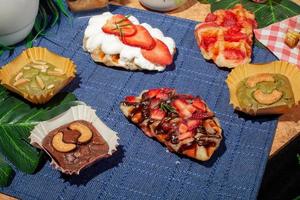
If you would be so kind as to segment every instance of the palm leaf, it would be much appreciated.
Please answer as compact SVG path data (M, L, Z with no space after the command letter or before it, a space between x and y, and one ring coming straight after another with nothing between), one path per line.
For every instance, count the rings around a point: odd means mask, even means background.
M211 7L212 11L214 11L220 9L227 9L232 8L235 4L240 3L248 10L252 11L255 15L259 28L262 28L279 21L281 21L290 17L300 14L300 6L293 2L289 0L269 0L265 3L263 4L255 3L249 0L220 0L222 1L214 0L209 0L210 4L211 2Z
M42 107L33 107L29 104L10 94L7 90L0 86L0 148L3 154L20 170L26 173L34 173L40 162L42 156L42 152L31 146L28 139L30 132L38 122L50 119L65 111L71 107L80 103L78 102L73 94L59 94L54 100Z
M11 166L6 162L5 161L0 154L0 187L8 186L10 183L13 177L14 173L14 172Z

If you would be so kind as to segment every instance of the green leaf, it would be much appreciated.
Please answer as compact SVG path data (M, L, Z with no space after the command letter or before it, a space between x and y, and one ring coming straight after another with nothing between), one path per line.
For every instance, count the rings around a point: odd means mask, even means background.
M14 172L11 166L5 161L1 155L0 153L0 187L4 187L9 185L14 175Z
M56 0L55 2L58 7L63 14L68 17L69 17L69 14L68 14L64 5L63 0Z
M296 197L292 200L300 200L300 195Z
M1 86L0 87L0 148L4 155L20 170L26 173L34 173L38 166L42 157L42 152L38 150L29 144L29 138L30 132L38 122L50 119L69 109L72 106L77 105L81 102L78 102L73 94L60 94L47 104L43 106L34 106L24 101L13 95Z
M166 103L162 103L161 102L160 107L163 111L173 113L171 112L176 113L176 110L170 105Z
M248 10L252 11L255 15L259 28L262 28L279 21L281 21L290 17L300 14L300 6L293 2L289 0L268 0L266 3L262 4L256 3L249 0L224 0L220 1L216 0L210 0L208 1L212 4L211 7L212 11L214 11L220 9L227 9L232 8L235 4L240 3Z
M47 4L48 7L53 16L52 17L51 22L52 20L51 25L51 27L55 25L57 23L60 16L59 12L56 6L55 7L55 3L51 0L46 0Z
M299 166L300 164L300 154L297 154L298 162Z

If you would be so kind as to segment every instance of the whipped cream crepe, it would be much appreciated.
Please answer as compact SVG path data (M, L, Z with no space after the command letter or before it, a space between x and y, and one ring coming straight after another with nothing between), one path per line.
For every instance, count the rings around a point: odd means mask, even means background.
M91 17L84 34L83 45L84 50L89 52L94 61L103 63L108 66L120 67L131 70L153 70L162 71L173 62L173 56L176 48L174 40L169 37L165 37L163 33L159 29L151 27L151 25L144 23L140 23L137 18L131 15L123 16L125 15L114 15L108 11L103 14Z

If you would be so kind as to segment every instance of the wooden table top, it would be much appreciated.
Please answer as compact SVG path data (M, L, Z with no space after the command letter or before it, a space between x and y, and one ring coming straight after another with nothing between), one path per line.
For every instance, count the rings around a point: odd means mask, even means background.
M270 156L272 156L287 144L291 140L296 137L300 134L300 107L297 107L291 111L291 112L281 116L278 123L272 147L270 152ZM203 21L205 17L210 11L210 4L202 4L195 0L187 0L187 2L183 5L177 9L166 13L167 14L173 16L194 20L199 21ZM146 8L141 5L138 0L112 0L110 1L112 4L121 5L146 10ZM297 3L300 4L300 0L292 0Z

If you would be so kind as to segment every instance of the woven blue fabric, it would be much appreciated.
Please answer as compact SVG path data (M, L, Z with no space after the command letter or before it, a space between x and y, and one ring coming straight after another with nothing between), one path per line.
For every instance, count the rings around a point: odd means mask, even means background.
M51 29L47 35L37 41L34 45L46 47L51 50L66 57L70 57L78 66L78 77L65 89L75 93L79 100L83 101L95 108L99 117L110 127L119 133L120 139L120 145L117 152L112 157L99 162L84 171L78 176L66 176L51 168L48 161L35 175L24 174L18 171L10 187L0 189L0 191L24 199L148 199L255 199L259 188L275 131L277 118L271 117L250 118L234 111L229 102L229 93L225 81L228 71L217 68L213 63L205 61L199 51L193 33L196 22L124 7L110 6L111 11L115 13L130 14L135 16L142 22L146 22L160 29L168 36L174 39L177 45L177 51L174 64L164 72L133 72L109 68L93 62L89 54L82 50L82 41L84 30L87 26L88 18L75 18L73 24L68 20L64 18L58 27ZM156 87L170 87L175 88L181 93L188 93L201 96L220 120L223 129L224 140L211 160L204 162L198 162L169 152L159 143L146 137L137 127L127 121L119 109L119 102L127 95L138 95L142 90ZM265 62L275 60L274 56L268 51L254 47L253 63ZM5 64L19 54L26 48L21 45L10 58L7 54L1 57L0 65Z

